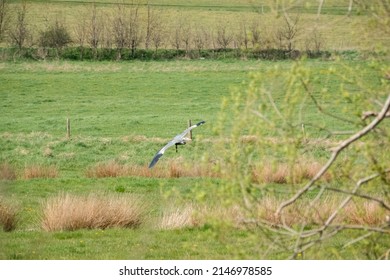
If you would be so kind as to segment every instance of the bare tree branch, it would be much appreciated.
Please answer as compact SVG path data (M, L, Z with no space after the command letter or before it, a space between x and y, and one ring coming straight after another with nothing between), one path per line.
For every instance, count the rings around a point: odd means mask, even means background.
M354 242L357 242L367 237L375 232L384 233L389 233L389 229L390 224L386 221L382 227L371 227L359 225L342 225L332 224L335 218L339 211L345 207L346 205L356 193L361 186L382 175L385 173L390 173L390 168L381 173L377 173L359 180L356 184L356 186L350 194L330 216L321 228L316 229L307 231L301 230L295 243L294 249L294 253L291 258L296 258L297 255L318 243L338 233L339 231L347 229L360 230L369 231L368 236L367 234L355 240ZM316 235L319 235L319 237L313 240L311 240L301 243L305 240ZM379 203L380 203L386 207L388 207L384 202L378 199L373 199ZM302 230L306 225L307 224L302 224ZM314 199L316 200L319 195ZM313 205L314 201L310 204Z
M267 89L266 91L265 91L268 98L268 99L277 115L278 115L283 122L285 124L286 124L286 120L278 108L276 104L274 99L271 94Z
M319 234L318 238L312 239L300 244L299 246L295 246L295 250L290 259L296 258L297 254L305 251L311 247L335 235L343 230L351 229L349 230L369 231L368 233L354 240L347 243L344 247L348 246L372 235L374 232L390 234L390 230L388 229L389 225L386 224L381 227L372 227L357 225L333 225L329 227L327 232L319 232L319 230L315 230L311 231L309 235L305 232L298 238L298 242L307 238Z
M332 165L335 161L340 153L347 147L367 134L372 130L385 118L386 114L390 107L390 93L383 107L377 117L361 130L342 142L336 147L332 151L331 156L327 162L308 183L291 198L280 205L276 212L276 215L280 215L282 210L293 203L298 199L312 187L325 173Z
M357 123L353 121L339 116L331 113L327 111L325 111L323 107L319 104L313 93L310 89L308 84L301 78L301 82L304 87L305 91L307 92L309 96L312 100L315 106L317 107L318 111L324 114L339 120L349 123L355 124Z
M318 19L321 14L322 7L324 3L324 0L320 0L319 3L317 13L317 17Z
M355 187L351 193L351 194L347 196L344 200L339 206L332 214L328 219L324 225L325 230L327 226L331 223L332 223L335 218L340 210L344 208L349 202L352 198L353 196L363 184L365 184L374 179L380 176L381 174L376 173L376 174L371 175L358 181Z
M363 112L362 116L362 120L364 120L370 117L377 116L378 114L377 112L369 111L365 112ZM387 112L385 116L386 118L389 117L390 117L390 111L388 112Z
M254 110L252 110L253 113L264 121L269 124L272 124L272 122L266 117L264 115L258 111Z
M385 209L390 211L390 205L387 205L383 200L367 195L358 193L357 190L351 192L335 188L329 187L324 187L328 190L341 193L347 194L352 197L353 196L358 197L377 202L379 204ZM383 173L378 173L365 178L367 180L363 183L367 183L367 182L376 178L382 175L382 174L389 173L390 171L390 169L386 169ZM365 179L363 179L358 182L357 186L359 186L359 182L360 182Z
M386 224L381 227L371 227L363 225L335 225L336 227L340 227L340 229L349 229L366 231L384 233L390 233L390 230L387 228L390 227Z
M353 0L350 0L348 8L348 12L347 15L349 16L352 10L353 2Z
M368 237L374 233L374 231L371 231L359 237L352 240L351 240L344 245L343 248L345 248L354 244Z

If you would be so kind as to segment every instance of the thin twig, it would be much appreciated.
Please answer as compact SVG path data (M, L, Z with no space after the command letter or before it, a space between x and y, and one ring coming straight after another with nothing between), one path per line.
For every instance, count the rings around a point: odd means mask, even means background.
M390 253L390 249L388 249L379 259L389 260Z
M352 191L352 192L340 189L329 187L323 187L327 190L328 190L345 194L352 196L363 198L372 201L374 201L381 205L385 209L390 211L390 205L387 205L383 200L367 195L358 193L357 191ZM390 171L390 169L386 170L382 173L375 174L369 177L370 180L372 180L380 176L385 173L389 173Z
M386 224L381 227L371 227L363 225L334 225L335 227L339 227L344 230L346 229L357 230L368 231L373 232L386 233L390 234L390 230L385 228L390 227Z
M379 173L375 173L377 174L374 174L359 180L356 184L356 185L352 191L351 194L346 197L339 206L332 214L324 224L325 228L335 219L339 211L342 209L347 205L354 195L363 184L365 184L378 177L382 174Z
M375 232L371 231L359 237L352 240L351 240L344 245L343 248L349 247L350 246L368 237L374 233Z
M267 96L269 100L269 101L274 109L276 113L281 119L285 124L286 122L286 120L285 119L278 108L273 98L268 90L265 91Z
M386 225L382 227L369 227L357 225L333 225L327 228L329 229L333 229L326 234L320 234L320 236L316 239L307 241L307 242L301 244L300 251L301 252L305 251L316 244L335 235L339 232L346 229L357 230L369 231L368 233L358 238L347 243L344 247L351 245L365 238L366 238L375 232L384 233L390 233L390 231L384 229L389 226ZM317 234L319 234L319 232L314 230L312 235ZM296 252L294 252L295 256Z
M321 0L318 2L320 2L318 7L317 14L317 18L319 18L321 13L322 8L324 1L325 0Z
M363 112L362 116L362 120L364 120L370 117L377 116L378 114L377 112L369 111L365 112ZM389 117L390 117L390 111L388 112L387 112L385 116L386 118Z
M377 126L385 117L386 113L390 107L390 95L389 95L382 109L376 118L374 119L366 126L361 130L342 142L337 146L333 149L332 153L329 159L326 163L308 183L291 198L280 205L276 212L276 215L280 215L281 211L286 207L292 204L312 187L325 173L332 165L335 161L340 153L350 145L361 138L367 134Z
M259 117L267 123L270 124L271 124L273 123L262 114L258 111L254 110L252 110L252 114L253 113L257 116Z
M341 229L337 228L330 232L326 235L320 235L317 239L311 240L301 244L300 251L300 252L304 252L305 251L316 244L324 240L325 239L329 238L333 236L338 233ZM296 252L295 251L291 258L293 258L296 254ZM317 233L318 235L318 232Z
M308 84L301 78L301 82L306 92L307 92L309 96L312 100L314 104L320 112L324 114L347 123L355 124L357 123L353 121L339 116L331 113L327 111L325 111L323 107L319 104L313 93L310 89Z
M353 2L353 0L350 0L348 8L348 11L347 16L349 16L352 10Z

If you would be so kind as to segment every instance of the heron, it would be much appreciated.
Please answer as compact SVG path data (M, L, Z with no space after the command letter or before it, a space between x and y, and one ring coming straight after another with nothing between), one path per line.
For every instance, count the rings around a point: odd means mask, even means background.
M167 149L175 144L176 150L177 153L177 146L180 145L185 145L187 140L188 141L192 139L185 137L192 129L193 129L205 123L205 121L201 121L196 124L189 127L180 134L177 135L169 142L162 148L156 153L151 162L149 165L149 168L152 168L162 156Z

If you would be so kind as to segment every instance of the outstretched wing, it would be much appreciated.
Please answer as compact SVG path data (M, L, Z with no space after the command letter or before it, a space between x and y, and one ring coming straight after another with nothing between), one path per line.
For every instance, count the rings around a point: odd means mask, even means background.
M205 121L202 121L188 128L180 134L176 136L161 149L158 151L154 157L149 165L149 168L152 168L162 156L166 150L167 149L177 143L182 141L186 134L187 136L188 132L197 127L205 123Z
M165 150L174 145L176 141L172 140L168 143L161 149L157 152L149 165L149 168L151 168L156 164L160 157L164 154Z
M182 139L193 129L205 123L205 121L200 121L202 122L198 122L197 124L191 126L184 131L180 134L175 137L174 139L180 139L178 138Z

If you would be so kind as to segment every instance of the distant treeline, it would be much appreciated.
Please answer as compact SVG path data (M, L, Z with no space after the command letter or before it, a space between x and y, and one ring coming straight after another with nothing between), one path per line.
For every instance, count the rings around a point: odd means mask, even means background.
M273 60L294 59L304 56L311 58L326 58L331 56L330 52L324 49L325 42L319 30L315 28L308 32L303 32L299 14L281 17L273 22L266 25L257 18L239 21L233 24L228 22L222 22L213 27L189 22L186 18L164 18L161 12L149 6L129 5L119 4L109 11L98 9L96 5L91 5L84 17L70 24L58 19L51 21L47 20L44 26L40 27L32 25L29 21L29 8L25 2L15 7L12 16L7 7L8 0L0 0L0 39L4 47L0 49L0 60L9 60L23 58L40 60L49 59L92 60L162 60L183 58L188 59L224 59L228 58Z
M277 49L254 50L252 49L243 50L237 49L210 49L198 51L194 50L187 51L183 50L161 49L157 50L145 49L138 49L134 51L127 49L122 50L120 60L116 49L100 48L95 50L87 47L68 47L64 48L60 51L54 48L37 48L31 47L22 49L14 48L0 48L0 60L6 61L18 59L47 60L59 59L79 61L86 60L104 61L127 60L161 60L184 59L251 59L274 60L297 59L303 56L310 58L328 58L333 54L328 51L311 52L309 51L289 51Z

